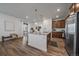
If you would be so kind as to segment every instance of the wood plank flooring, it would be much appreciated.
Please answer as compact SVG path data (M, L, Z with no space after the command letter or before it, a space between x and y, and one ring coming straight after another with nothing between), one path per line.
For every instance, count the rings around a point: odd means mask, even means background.
M23 45L22 43L22 39L13 39L15 40L10 40L3 42L5 43L0 42L0 56L67 56L67 54L64 48L65 47L61 48L53 47L52 45L48 45L48 51L46 52L44 52L40 50L34 48L27 45Z

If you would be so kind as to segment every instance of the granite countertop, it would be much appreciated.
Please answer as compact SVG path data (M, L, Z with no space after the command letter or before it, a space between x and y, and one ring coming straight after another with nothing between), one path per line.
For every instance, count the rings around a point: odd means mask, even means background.
M56 31L51 31L54 32L64 32L64 30L54 30Z
M28 34L34 34L45 35L50 34L48 33L38 33L34 32L34 33L29 32Z
M64 32L62 31L51 31L54 32Z

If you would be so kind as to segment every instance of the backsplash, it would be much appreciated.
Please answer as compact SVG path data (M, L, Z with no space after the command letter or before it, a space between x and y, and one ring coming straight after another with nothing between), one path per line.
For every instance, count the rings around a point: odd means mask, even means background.
M57 31L62 32L60 31L65 31L65 28L53 28L53 31Z

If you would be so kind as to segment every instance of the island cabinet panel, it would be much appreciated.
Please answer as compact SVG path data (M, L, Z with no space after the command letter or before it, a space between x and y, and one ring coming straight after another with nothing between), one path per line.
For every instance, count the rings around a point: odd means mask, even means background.
M43 51L47 52L47 41L48 41L47 37L48 33L46 34L33 33L29 33L28 36L28 45L38 49Z
M52 21L52 28L64 28L65 26L65 20L60 20L56 21Z

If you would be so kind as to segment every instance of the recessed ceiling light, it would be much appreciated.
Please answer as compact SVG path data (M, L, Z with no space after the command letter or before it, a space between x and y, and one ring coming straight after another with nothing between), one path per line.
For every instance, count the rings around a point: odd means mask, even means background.
M58 13L60 10L61 9L57 9Z
M36 21L35 24L36 25L37 25Z
M56 18L59 18L58 14L57 16L56 14Z
M25 17L28 18L28 16Z

